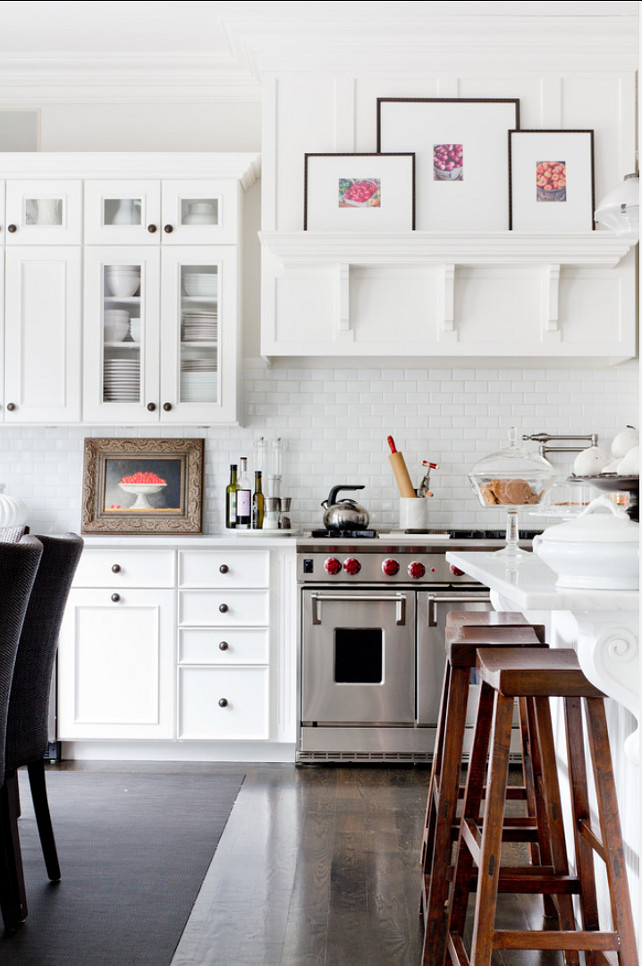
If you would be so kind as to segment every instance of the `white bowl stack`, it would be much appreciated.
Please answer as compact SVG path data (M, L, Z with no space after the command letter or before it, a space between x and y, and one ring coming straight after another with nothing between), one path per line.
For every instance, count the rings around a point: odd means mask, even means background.
M184 291L187 296L195 297L208 298L216 297L218 293L218 275L214 273L209 273L205 272L195 273L186 272L183 276L183 283Z
M204 359L187 359L182 361L180 380L180 397L182 402L191 402L212 403L217 401L217 362L213 359L202 358Z
M140 266L126 265L108 265L105 269L105 275L107 286L111 295L118 297L127 297L134 296L139 291L141 278Z
M115 309L110 309L104 311L104 336L106 342L121 342L127 335L129 330L130 322L129 312L127 310Z

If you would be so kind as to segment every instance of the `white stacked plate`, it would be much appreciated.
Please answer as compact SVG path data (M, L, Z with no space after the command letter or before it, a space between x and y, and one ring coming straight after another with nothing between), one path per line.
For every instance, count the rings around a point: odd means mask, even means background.
M181 369L181 382L180 393L182 402L215 402L217 398L217 363L211 359L195 359L193 360L184 360Z
M138 360L104 359L104 368L103 399L107 402L112 401L117 402L138 401L140 397L140 368Z
M183 283L185 294L189 296L202 297L213 297L217 295L218 289L218 275L213 273L185 273L183 277Z
M187 342L198 341L216 341L218 333L218 325L217 314L214 312L199 312L195 311L183 313L182 322L182 339Z

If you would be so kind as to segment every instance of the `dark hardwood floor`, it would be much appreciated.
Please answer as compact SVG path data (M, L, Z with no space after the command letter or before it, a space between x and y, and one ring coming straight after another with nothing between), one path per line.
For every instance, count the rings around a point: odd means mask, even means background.
M419 966L422 934L419 904L421 873L419 861L429 768L366 766L309 766L300 768L287 764L243 765L246 777L171 966ZM509 896L502 898L502 916L507 928L542 928L541 899ZM239 770L238 764L92 763L77 762L57 766L69 768L129 768L137 770ZM497 963L515 966L552 966L562 961L558 954L515 954L497 954Z

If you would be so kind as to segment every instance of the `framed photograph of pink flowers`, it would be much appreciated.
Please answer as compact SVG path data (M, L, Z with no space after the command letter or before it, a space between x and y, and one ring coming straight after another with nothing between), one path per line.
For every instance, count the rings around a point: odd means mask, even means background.
M319 231L402 231L414 229L414 183L415 161L414 153L408 152L399 154L353 153L306 153L304 157L304 230Z
M508 182L507 139L509 130L519 128L519 99L443 98L377 98L377 151L414 151L416 156L416 229L431 231L507 230L509 216L505 188Z
M81 531L85 533L169 534L174 533L202 533L203 439L86 438L84 448L83 491Z
M519 231L572 232L593 230L595 203L593 161L594 130L522 130L509 132L509 198L510 228Z

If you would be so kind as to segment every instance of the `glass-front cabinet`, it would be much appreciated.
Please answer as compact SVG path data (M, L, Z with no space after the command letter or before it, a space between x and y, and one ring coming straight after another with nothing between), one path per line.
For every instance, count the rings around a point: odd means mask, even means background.
M238 238L238 219L235 195L237 186L220 180L90 180L85 183L85 241L89 244L141 244L150 245L219 244L232 243Z
M234 420L236 408L236 380L235 376L237 296L236 249L231 246L184 246L163 250L126 246L88 247L85 262L85 420L100 422L214 422ZM230 369L225 369L225 359L230 358Z
M82 180L18 180L8 179L6 187L6 230L5 243L9 246L17 245L54 244L77 245L81 243L82 216Z

